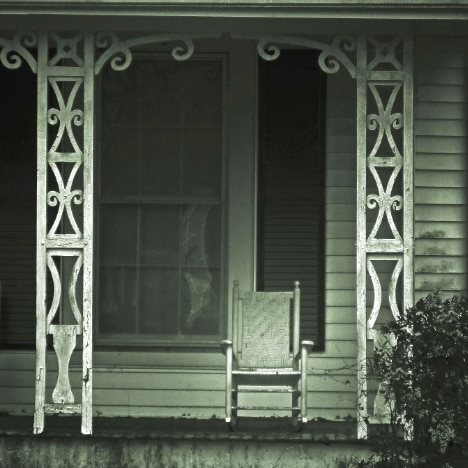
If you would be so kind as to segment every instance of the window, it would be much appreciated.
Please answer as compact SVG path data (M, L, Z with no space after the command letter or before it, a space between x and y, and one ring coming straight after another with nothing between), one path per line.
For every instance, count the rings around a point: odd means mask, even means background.
M102 101L99 198L98 338L100 342L139 344L165 342L185 344L218 342L223 324L221 314L223 271L224 180L223 155L223 91L224 61L222 55L200 55L184 63L158 56L139 55L125 72L104 71L102 78Z
M259 157L258 180L258 235L257 284L259 289L269 291L292 289L295 279L301 282L301 339L313 339L317 345L315 349L323 348L323 324L324 250L323 220L325 196L324 143L326 85L325 74L319 69L317 52L310 50L282 51L279 58L272 62L259 61Z

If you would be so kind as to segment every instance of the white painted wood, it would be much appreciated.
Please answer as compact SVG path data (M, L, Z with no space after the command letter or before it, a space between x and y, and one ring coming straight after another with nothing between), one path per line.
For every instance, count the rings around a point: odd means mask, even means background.
M357 92L357 147L357 154L356 203L357 207L356 222L356 268L357 282L356 286L357 296L357 376L358 383L357 404L357 433L359 439L366 437L367 431L364 419L367 415L367 401L366 394L367 390L366 369L366 343L367 337L366 320L366 238L366 173L367 169L366 160L367 156L366 143L367 103L367 84L366 80L367 60L367 41L365 37L359 35L357 51L357 76L356 80Z
M47 112L48 108L47 95L48 86L47 79L47 67L48 45L46 33L40 33L38 39L38 66L37 79L38 83L37 92L38 105L37 112L37 202L36 279L36 372L35 379L36 383L35 394L34 433L38 434L44 431L44 412L46 377L46 260L46 250L45 245L47 229L46 203L47 181Z
M81 433L86 434L92 434L92 385L93 321L93 274L94 216L93 212L94 202L94 179L93 175L94 159L94 78L94 34L86 33L84 40L84 101L83 105L84 113L83 158L83 191L84 195L83 236L83 311L82 392L82 418Z

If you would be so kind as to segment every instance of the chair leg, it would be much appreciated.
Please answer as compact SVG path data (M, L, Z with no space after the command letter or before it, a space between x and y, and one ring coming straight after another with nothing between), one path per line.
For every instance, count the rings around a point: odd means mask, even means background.
M229 418L229 422L226 417L226 422L228 426L229 431L234 432L237 426L237 410L232 410L230 420Z
M302 428L303 427L301 414L301 410L299 409L293 409L292 412L292 425L295 430L299 432ZM292 395L292 406L295 408L300 408L299 405L301 399L300 397L300 393L299 388L297 388Z
M235 409L237 406L237 386L232 386L230 392L226 394L226 422L230 431L234 431L237 425L237 409Z
M301 353L301 377L300 381L301 399L301 418L303 424L307 423L307 381L308 373L307 366L308 350L306 346L302 346Z

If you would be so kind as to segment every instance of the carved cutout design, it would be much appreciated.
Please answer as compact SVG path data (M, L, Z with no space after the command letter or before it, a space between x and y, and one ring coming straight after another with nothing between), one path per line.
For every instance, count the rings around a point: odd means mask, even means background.
M63 220L63 213L66 212L68 220L73 230L75 237L80 238L82 237L82 233L77 223L73 213L72 204L81 205L83 201L83 191L80 189L72 189L74 180L77 172L83 161L79 161L74 164L68 178L66 185L64 183L62 174L54 161L49 161L49 164L56 178L59 190L57 191L52 190L47 193L47 204L52 207L58 206L58 208L54 222L48 233L48 238L52 238L57 235L57 230L60 224Z
M67 404L74 403L74 398L69 379L69 364L71 356L76 345L76 335L80 333L78 326L56 325L50 326L50 331L53 336L53 346L57 356L58 362L58 375L56 385L52 394L52 399L54 403Z
M378 109L378 114L372 113L368 114L367 119L367 126L369 130L374 131L378 128L378 135L375 143L369 155L369 159L379 155L379 150L382 144L383 138L385 136L391 149L393 154L387 156L393 156L397 158L401 158L401 152L396 143L392 133L392 129L401 129L403 125L403 117L401 112L392 112L397 96L401 90L402 82L388 83L384 83L370 82L368 86L374 99ZM391 87L391 93L386 104L384 104L381 96L380 89Z
M379 65L385 64L389 64L395 71L403 71L403 65L397 57L397 47L402 43L403 37L396 37L388 41L381 41L374 37L369 37L369 42L371 46L373 46L374 57L368 65L368 70L374 70L379 68Z
M74 133L74 127L83 127L83 102L76 103L80 90L83 86L83 78L53 78L47 80L57 102L58 108L54 107L47 109L47 121L50 126L58 126L57 132L48 152L47 159L58 186L58 190L50 190L47 194L47 204L52 207L58 206L55 219L48 233L48 239L63 235L71 235L64 232L67 225L63 217L65 211L67 215L67 219L72 231L71 237L82 238L82 232L76 220L71 206L83 204L83 189L72 189L76 175L83 163L82 142L78 143ZM74 163L69 173L65 169L66 163ZM65 184L64 178L68 173L68 178ZM77 104L81 108L76 108Z
M374 297L374 301L371 313L367 322L367 331L369 340L375 338L374 327L380 311L382 303L382 287L380 279L373 262L378 261L394 261L395 265L391 277L388 287L388 298L391 311L394 319L398 319L400 312L398 305L397 292L397 283L403 267L403 259L399 256L388 256L384 257L380 256L368 256L367 261L367 269L373 285Z
M377 218L368 239L369 244L375 241L385 215L394 240L399 244L402 245L402 238L397 228L392 215L392 210L402 210L403 199L401 195L392 195L392 191L394 186L395 181L401 169L401 164L395 167L385 189L378 172L373 164L368 166L372 175L373 175L378 188L378 194L371 194L367 195L367 207L370 209L378 208Z
M56 55L49 59L49 66L54 66L65 60L70 60L74 66L82 67L84 63L83 58L79 56L78 48L80 44L83 40L83 33L78 33L71 37L62 37L56 33L51 33L50 36L56 44Z
M401 112L392 112L398 94L403 86L401 82L391 83L385 83L370 82L368 86L379 113L369 113L367 117L367 129L371 132L378 132L377 136L367 159L367 166L377 186L378 194L367 194L367 208L372 209L378 208L377 217L368 239L369 243L376 242L379 229L385 216L387 220L393 239L398 245L402 246L402 237L396 225L392 215L392 210L397 211L402 210L403 200L402 195L392 195L395 184L402 167L402 150L396 143L391 129L403 129L403 118ZM393 168L385 189L378 171L378 167L385 168ZM388 90L389 87L391 91L386 104L384 104L380 89ZM392 151L391 155L381 155L384 140Z
M58 310L62 297L62 286L63 272L59 272L53 257L76 256L76 260L71 271L67 289L70 307L74 317L78 325L77 329L79 334L81 334L82 326L82 314L78 306L76 296L76 290L77 282L83 263L83 255L81 251L69 250L59 251L49 250L47 254L47 263L53 282L53 296L51 306L47 316L47 329L49 334L50 332L51 324Z
M59 125L56 137L50 149L50 153L55 153L62 142L65 133L75 152L81 154L81 150L74 135L73 129L73 125L78 126L83 126L83 110L79 109L73 109L76 97L79 89L83 83L83 79L79 78L72 78L68 79L64 78L50 78L49 81L52 89L58 102L59 108L52 108L48 110L48 123L51 125ZM63 94L63 86L67 83L71 83L72 87L67 98Z

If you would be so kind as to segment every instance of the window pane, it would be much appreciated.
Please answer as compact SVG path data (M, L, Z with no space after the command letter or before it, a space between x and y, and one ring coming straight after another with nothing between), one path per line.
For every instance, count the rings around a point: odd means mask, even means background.
M183 193L186 195L191 195L219 197L221 192L221 175L222 147L222 138L220 129L214 128L198 129L186 129L184 133L184 152Z
M220 229L220 211L218 206L208 205L192 205L185 208L183 218L184 225L182 242L183 254L183 271L184 285L182 306L184 321L183 325L186 333L193 333L212 334L217 332L219 324L218 318L219 312L219 299L217 291L219 291L220 253L221 234Z
M180 194L180 166L181 134L180 129L152 128L146 128L142 130L142 151L141 174L141 195L158 195L167 196Z
M179 272L178 268L146 268L141 270L140 283L140 321L139 332L143 334L170 335L177 335L179 327L178 310L179 306L178 302L179 292Z
M130 334L135 333L136 329L137 296L136 291L137 269L120 266L113 267L101 267L100 271L99 320L99 331L103 334L110 334L115 333Z
M183 322L182 329L184 334L215 335L219 334L219 288L220 284L219 277L219 269L190 269L186 268L183 272L184 280L182 295Z
M130 195L136 195L138 191L138 132L136 128L128 127L110 127L103 129L102 147L101 180L101 192L104 197Z
M181 84L182 64L172 60L156 60L149 58L136 61L137 77L136 86L138 90L142 121L147 125L160 126L180 126L181 98Z
M137 219L138 213L136 207L127 205L105 205L101 207L100 218L100 253L101 263L115 265L136 265L137 232Z
M183 220L183 235L182 239L183 257L183 265L187 267L198 268L203 268L214 267L219 268L220 264L221 222L220 206L214 205L191 205L184 207Z
M141 213L141 240L140 255L141 263L145 265L151 265L161 267L173 267L178 268L179 262L179 244L180 208L177 206L166 206L157 206L143 207Z
M136 122L138 113L137 102L135 98L135 87L134 87L136 71L135 67L130 66L129 68L123 71L115 71L108 67L104 67L102 74L102 117L104 125L115 125L130 124Z
M185 126L221 126L222 111L222 62L218 60L216 61L202 60L204 61L193 61L184 63L183 90L183 120Z

